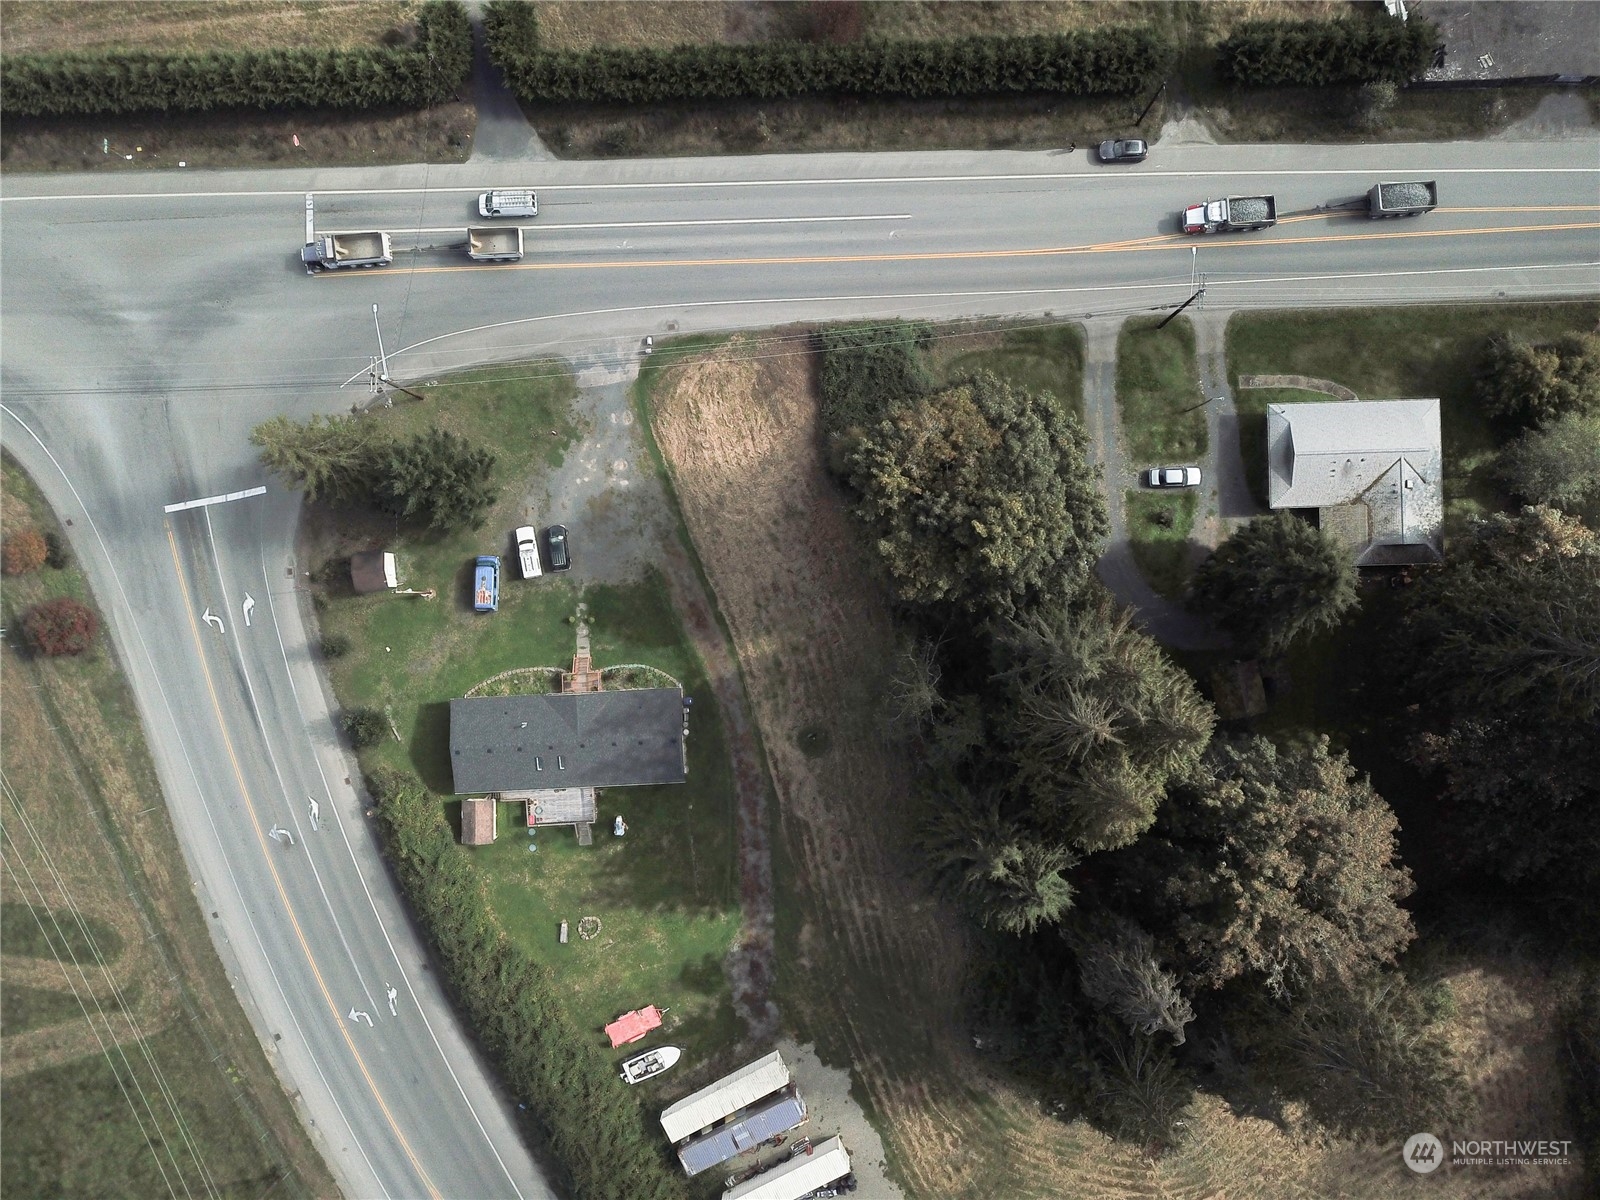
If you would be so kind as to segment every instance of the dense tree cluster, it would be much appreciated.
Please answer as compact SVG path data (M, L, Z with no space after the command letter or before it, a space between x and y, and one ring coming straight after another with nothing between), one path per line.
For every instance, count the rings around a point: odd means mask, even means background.
M1478 382L1479 400L1490 415L1508 417L1522 424L1540 425L1569 414L1600 411L1600 334L1572 332L1545 343L1533 343L1518 337L1500 337L1491 341Z
M1220 77L1235 84L1257 87L1323 86L1333 84L1361 84L1384 79L1401 85L1423 74L1440 39L1438 28L1415 13L1407 21L1376 14L1340 20L1248 21L1235 26L1217 51Z
M1247 652L1266 655L1282 654L1299 636L1335 626L1356 602L1357 571L1350 555L1332 536L1287 511L1259 516L1234 533L1196 570L1191 587L1190 606L1217 622Z
M1600 496L1600 409L1590 412L1568 412L1528 431L1502 451L1497 462L1497 474L1513 493L1534 504L1571 509Z
M1051 395L1032 396L985 372L942 391L913 400L851 440L844 450L844 471L861 498L857 511L866 522L901 599L917 605L935 605L978 615L1006 615L1071 596L1085 581L1107 531L1104 502L1087 469L1083 428Z
M781 41L744 45L719 44L650 48L599 47L582 51L542 50L531 5L495 0L485 10L485 31L490 54L521 99L528 102L659 103L663 101L785 97L819 93L921 97L988 95L1007 92L1130 93L1158 75L1172 56L1169 44L1153 27L1114 26L1056 35L963 38L937 41Z
M1566 911L1600 917L1600 827L1593 818L1600 798L1600 631L1600 538L1576 519L1538 507L1476 523L1453 541L1450 561L1415 587L1395 645L1395 661L1405 667L1419 719L1417 761L1440 772L1463 854L1506 880L1529 886Z
M388 439L372 422L358 418L314 416L303 425L281 416L255 427L250 440L262 450L262 462L291 486L303 487L308 498L348 504L366 502L413 524L440 532L479 527L500 491L493 479L495 455L437 427L407 439Z
M472 31L464 7L456 0L430 0L418 8L415 40L397 36L393 46L330 50L297 48L169 54L133 51L8 55L0 79L0 107L9 115L47 116L251 108L270 109L315 108L365 109L382 106L418 107L450 101L469 78L472 64Z
M1351 983L1392 962L1414 935L1409 918L1397 903L1412 891L1409 875L1397 862L1395 815L1343 756L1329 751L1326 739L1281 747L1261 737L1213 741L1200 768L1175 787L1151 834L1124 856L1119 871L1131 903L1153 926L1166 930L1186 977L1213 988L1247 974L1273 995L1304 996L1332 982Z

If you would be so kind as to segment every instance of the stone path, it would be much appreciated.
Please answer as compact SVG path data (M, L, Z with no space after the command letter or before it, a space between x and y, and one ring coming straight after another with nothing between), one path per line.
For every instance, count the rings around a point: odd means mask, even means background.
M478 117L469 161L473 163L552 160L556 157L541 142L507 83L502 71L490 61L484 38L481 0L474 0L466 5L472 23L474 40L473 95Z

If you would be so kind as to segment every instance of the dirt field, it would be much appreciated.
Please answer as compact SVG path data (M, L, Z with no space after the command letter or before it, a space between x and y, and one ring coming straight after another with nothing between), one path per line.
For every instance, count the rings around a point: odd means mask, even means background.
M779 798L779 861L787 863L779 913L780 1001L828 1063L852 1067L854 1090L883 1135L890 1173L912 1197L1062 1197L1390 1197L1418 1182L1401 1164L1398 1145L1376 1148L1332 1141L1314 1127L1237 1116L1217 1097L1201 1097L1190 1117L1191 1141L1158 1164L1080 1124L1047 1119L1032 1098L990 1072L959 1023L959 995L966 955L960 919L927 895L907 857L905 822L913 764L903 748L885 744L877 732L880 666L895 640L886 596L821 458L809 354L757 358L748 340L739 339L671 368L655 392L653 425L690 531L735 641ZM1463 971L1459 1034L1485 1107L1481 1136L1564 1127L1549 1083L1539 1095L1531 1080L1556 1077L1555 1044L1529 1027L1549 999L1525 970ZM1574 1174L1541 1167L1538 1174L1442 1172L1425 1181L1435 1196L1562 1195Z
M403 36L412 27L419 0L324 0L308 3L280 2L220 3L210 0L195 2L160 2L156 0L99 0L65 4L58 0L5 0L0 5L0 54L43 53L64 51L145 50L159 51L266 50L288 45L334 49L382 45L385 34L399 30Z

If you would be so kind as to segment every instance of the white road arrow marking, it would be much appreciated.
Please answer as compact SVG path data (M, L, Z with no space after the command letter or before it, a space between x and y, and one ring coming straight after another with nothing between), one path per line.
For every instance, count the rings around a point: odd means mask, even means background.
M242 606L244 620L247 627L251 627L251 614L256 603L249 593L245 593Z
M356 1021L364 1019L367 1023L369 1028L373 1027L373 1021L369 1014L363 1011L359 1011L352 1007L346 1018Z
M320 807L317 801L313 797L308 797L309 815L311 824L314 831L320 831L319 822Z
M224 623L220 617L212 613L209 607L203 612L203 620L214 625L218 632L224 632Z
M286 829L281 828L275 824L268 832L268 836L281 843L286 840L291 846L296 844L292 832Z
M396 1004L398 993L396 989L390 985L386 984L386 993L390 1011L392 1016L397 1016L397 1008Z

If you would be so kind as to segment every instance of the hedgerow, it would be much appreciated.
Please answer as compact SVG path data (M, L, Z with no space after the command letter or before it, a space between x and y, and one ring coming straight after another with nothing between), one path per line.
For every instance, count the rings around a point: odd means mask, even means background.
M666 101L788 97L818 92L915 97L933 97L1039 91L1073 94L1126 93L1138 90L1170 61L1170 46L1154 29L1119 27L1056 35L830 44L788 41L751 45L686 45L669 48L599 47L582 51L549 51L539 48L536 19L528 5L493 0L484 13L489 52L522 100L638 104Z
M471 74L473 33L460 0L431 0L418 10L416 42L395 48L313 49L165 54L148 52L104 52L7 55L0 78L0 109L11 115L46 116L246 108L277 109L318 108L364 109L381 106L418 107L450 101Z
M1338 21L1255 21L1243 23L1218 47L1218 70L1224 79L1243 86L1314 86L1385 81L1402 84L1421 75L1431 61L1432 49L1440 41L1437 26L1416 16L1405 22L1382 15Z

